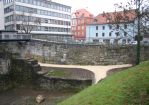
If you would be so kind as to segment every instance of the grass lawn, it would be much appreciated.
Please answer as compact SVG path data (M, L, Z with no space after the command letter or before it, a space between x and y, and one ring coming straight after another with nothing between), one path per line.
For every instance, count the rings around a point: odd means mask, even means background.
M59 70L52 70L48 72L48 76L57 77L64 77L68 75L63 71L59 71L61 70L57 71Z
M108 77L99 83L88 88L70 98L57 105L149 105L149 61L146 61L137 66L127 69L127 70L116 73Z

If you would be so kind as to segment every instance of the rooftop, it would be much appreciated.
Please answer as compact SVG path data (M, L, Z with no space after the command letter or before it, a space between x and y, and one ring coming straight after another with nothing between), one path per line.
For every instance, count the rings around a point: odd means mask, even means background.
M90 18L88 17L93 18L94 17L93 14L92 14L88 11L85 9L81 9L77 10L72 14L76 16L73 18Z
M100 14L94 18L94 22L90 24L104 24L117 23L132 22L135 20L136 16L135 13L136 15L135 10L128 10L126 11L112 12L104 13L104 12L101 14Z

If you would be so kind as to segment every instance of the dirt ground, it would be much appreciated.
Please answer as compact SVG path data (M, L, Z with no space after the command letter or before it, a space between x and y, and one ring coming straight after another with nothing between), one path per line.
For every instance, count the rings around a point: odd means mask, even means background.
M35 100L36 96L40 94L46 97L45 101L42 103L40 105L55 105L60 102L73 95L74 94L76 93L66 92L51 92L43 90L44 91L38 90L29 89L25 88L26 89L22 88L24 89L18 89L10 90L6 92L1 92L0 95L0 105L38 105L40 104L37 104Z

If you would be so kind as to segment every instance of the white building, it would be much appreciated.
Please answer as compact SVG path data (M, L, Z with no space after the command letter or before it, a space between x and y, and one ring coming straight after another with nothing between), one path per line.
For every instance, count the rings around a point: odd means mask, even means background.
M115 43L124 44L130 43L134 41L134 38L136 34L136 25L135 16L129 13L128 12L127 17L128 19L126 19L128 21L123 20L118 23L114 20L114 15L115 15L114 13L116 12L112 12L110 13L106 13L109 15L104 14L100 14L96 17L95 18L93 23L87 25L86 34L87 32L87 37L86 41L88 42L105 43L111 44ZM118 12L118 13L122 14L123 17L123 12ZM124 18L122 19L125 19L126 17Z
M34 36L32 37L40 38L53 39L57 40L60 39L64 40L66 38L71 38L71 16L71 7L48 0L2 0L1 3L2 6L2 1L4 7L0 6L0 11L4 11L4 16L1 16L1 18L4 17L4 24L5 30L16 30L20 32L20 27L22 23L22 15L26 17L24 18L30 18L31 20L30 25L34 25L35 26L31 33ZM37 25L33 24L34 20L38 20L37 19L41 21L41 23ZM1 25L3 25L2 23Z
M4 9L3 4L2 0L0 0L0 30L4 30L4 10L3 7Z

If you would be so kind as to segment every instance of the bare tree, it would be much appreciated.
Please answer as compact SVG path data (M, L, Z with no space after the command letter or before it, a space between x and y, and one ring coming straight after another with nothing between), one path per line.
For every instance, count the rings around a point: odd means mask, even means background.
M132 33L135 33L135 39L137 42L136 60L136 64L139 64L140 62L140 42L143 38L143 36L148 35L149 35L149 1L147 0L131 0L125 4L121 3L115 4L116 9L124 11L122 12L124 13L116 12L115 13L113 17L111 17L110 21L115 23L117 24L122 23L124 24L128 22L128 23L132 21L133 17L131 20L129 16L129 15L133 15L135 17L135 21L133 23L133 28L134 26L135 30L129 30L134 32ZM106 14L104 15L108 18L107 19L109 18L108 14ZM122 28L121 29L122 31Z
M103 15L106 19L108 24L109 24L109 27L113 27L111 29L111 33L115 31L117 36L116 36L115 40L115 44L118 44L118 41L122 39L127 37L128 38L132 38L134 37L130 34L129 33L135 30L131 29L128 28L127 31L127 36L122 35L125 33L126 29L125 28L125 24L127 28L127 24L129 24L129 26L135 27L134 26L136 16L135 14L135 10L126 10L128 11L124 10L126 11L118 11L117 13L117 11L110 13L103 13ZM128 12L131 12L135 15L130 15L132 14Z
M30 15L27 15L23 12L20 16L20 18L21 24L18 24L17 28L23 33L29 34L34 30L35 30L36 27L41 24L41 18L36 18L32 16L32 12L28 13Z

